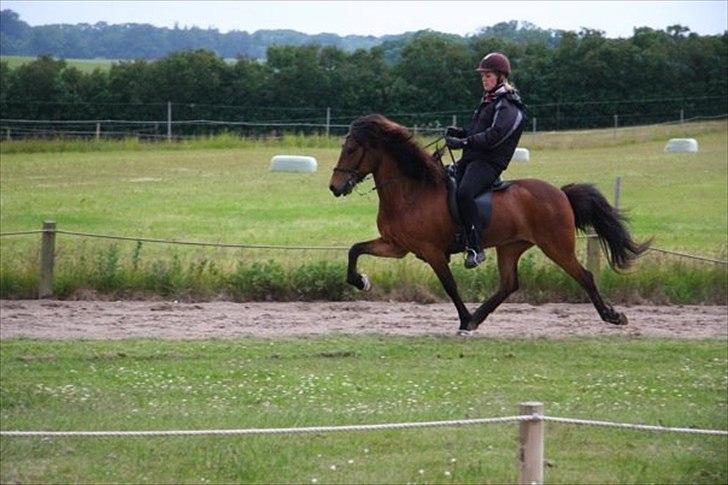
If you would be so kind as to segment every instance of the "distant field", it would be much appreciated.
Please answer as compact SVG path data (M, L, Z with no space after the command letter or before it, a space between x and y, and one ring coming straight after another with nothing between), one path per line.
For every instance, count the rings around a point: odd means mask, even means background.
M118 63L124 61L123 59L63 59L66 61L67 65L75 67L84 72L91 72L97 68L103 71L109 70L114 63ZM37 57L29 56L4 56L0 56L0 61L8 62L9 67L14 69L21 65L31 62L37 59ZM229 64L233 64L237 62L237 59L231 58L226 58L225 61Z
M97 69L104 71L110 69L112 64L119 62L119 60L97 59L65 59L67 65L75 67L84 72L91 72ZM0 56L0 61L7 62L10 68L16 68L22 65L33 61L37 59L37 57L27 56Z
M302 148L275 144L257 143L244 148L169 150L164 148L80 153L8 153L13 144L3 143L1 222L4 231L37 229L45 219L54 219L61 229L164 238L278 244L341 245L376 236L376 193L335 199L328 190L328 181L339 152L337 148ZM633 231L638 238L656 236L656 244L673 249L690 249L715 254L725 250L728 175L726 122L722 122L711 132L699 133L700 152L695 154L664 153L664 140L652 140L600 147L532 148L530 163L512 163L504 178L538 177L558 186L572 182L594 183L611 200L615 178L621 177L621 207L629 209ZM268 169L271 156L282 153L315 156L320 164L315 174L272 173ZM591 134L573 135L575 145ZM373 185L366 181L361 188L362 194Z

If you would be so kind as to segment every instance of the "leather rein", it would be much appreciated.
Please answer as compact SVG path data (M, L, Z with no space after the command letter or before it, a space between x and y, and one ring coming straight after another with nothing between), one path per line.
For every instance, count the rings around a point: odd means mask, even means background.
M358 170L363 163L366 151L363 145L359 145L362 147L362 153L355 169L334 167L333 172L342 172L350 174L351 176L346 183L347 186L352 192L358 184L368 177L361 174ZM442 163L442 156L446 147L454 164L455 160L451 149L446 145L439 147L438 143L446 137L442 135L424 147L426 149L435 144L436 149L432 156ZM374 191L385 187L402 178L402 175L388 180L379 185L376 185L367 191L363 193L357 191L357 195L364 196Z

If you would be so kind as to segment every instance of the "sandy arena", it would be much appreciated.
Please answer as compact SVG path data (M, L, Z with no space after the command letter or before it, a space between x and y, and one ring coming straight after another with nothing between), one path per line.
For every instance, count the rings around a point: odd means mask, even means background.
M371 301L339 302L261 302L236 303L228 302L188 303L149 301L124 301L116 302L96 301L0 300L0 338L6 339L22 337L44 339L119 339L138 338L193 339L249 337L278 338L309 335L337 334L433 335L454 336L458 324L455 308L449 303L427 304ZM473 335L482 338L555 338L617 335L674 338L728 338L728 308L724 306L616 306L629 317L629 326L616 326L602 322L591 304L553 304L535 305L506 302Z

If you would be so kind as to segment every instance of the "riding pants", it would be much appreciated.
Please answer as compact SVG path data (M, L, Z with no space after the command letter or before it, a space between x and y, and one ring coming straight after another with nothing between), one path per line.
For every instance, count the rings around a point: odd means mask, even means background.
M500 176L502 170L495 167L485 161L479 160L469 162L464 170L457 170L458 182L457 199L461 217L466 228L475 226L478 234L482 228L479 225L477 218L478 213L475 198L491 186L496 179Z

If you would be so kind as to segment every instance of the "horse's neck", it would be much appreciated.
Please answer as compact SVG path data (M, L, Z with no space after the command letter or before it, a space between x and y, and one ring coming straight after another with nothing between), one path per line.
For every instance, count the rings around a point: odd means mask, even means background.
M446 190L445 186L430 187L407 176L390 160L384 160L379 165L378 169L373 173L375 184L378 189L378 193L380 204L380 211L391 212L389 213L400 215L403 209L416 207L425 198L431 198L437 190Z

